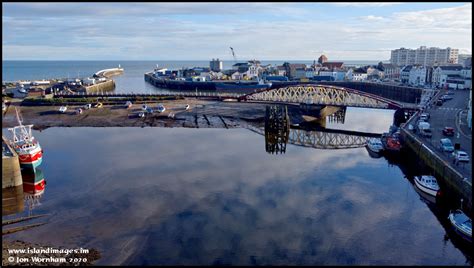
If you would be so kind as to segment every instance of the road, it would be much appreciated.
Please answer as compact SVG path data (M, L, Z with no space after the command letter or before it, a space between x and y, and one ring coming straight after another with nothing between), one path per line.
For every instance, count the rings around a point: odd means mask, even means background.
M454 92L453 99L445 101L441 107L434 104L424 111L429 113L430 117L429 121L433 134L431 138L421 137L417 131L416 135L422 140L425 141L427 146L435 152L442 158L450 163L452 167L458 171L472 183L472 167L471 162L467 163L460 163L456 166L453 162L453 157L451 153L444 152L440 150L439 145L440 139L445 138L449 138L454 143L459 143L462 151L465 151L469 156L472 162L472 130L467 127L467 119L469 95L469 90L449 90ZM455 128L455 135L451 137L447 137L443 135L442 130L446 126Z

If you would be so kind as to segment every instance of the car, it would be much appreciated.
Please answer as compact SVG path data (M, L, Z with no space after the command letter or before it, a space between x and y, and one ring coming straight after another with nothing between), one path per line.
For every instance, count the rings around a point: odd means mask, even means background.
M420 116L420 120L424 121L428 121L429 117L430 119L430 114L428 113L422 113Z
M445 94L449 95L453 95L456 93L453 91L449 91Z
M469 162L469 157L467 153L463 151L454 151L453 154L455 163L456 162Z
M446 152L454 152L454 147L450 139L448 138L442 138L444 139L440 139L439 147L441 151Z
M436 102L437 107L438 106L442 106L443 104L443 100L442 99L438 99Z
M453 97L449 95L443 95L439 98L444 101L445 101L453 99Z
M454 128L450 127L444 127L442 131L443 135L448 136L454 136Z

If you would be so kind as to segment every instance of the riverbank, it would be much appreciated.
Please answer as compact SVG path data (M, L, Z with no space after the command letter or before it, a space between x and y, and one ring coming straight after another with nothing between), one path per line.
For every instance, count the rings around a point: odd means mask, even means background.
M20 109L24 124L33 124L35 129L44 129L50 127L165 127L215 128L230 128L245 127L248 122L264 122L266 104L233 102L225 102L194 99L178 99L176 100L149 101L145 104L155 110L160 103L167 108L163 113L154 112L142 118L138 117L138 113L142 110L142 104L134 103L132 107L127 109L124 104L105 105L101 108L92 108L88 110L83 110L82 114L75 114L75 109L83 105L68 105L68 110L64 113L58 112L59 106L21 106L19 102L11 104L4 114L2 128L17 126L15 106ZM289 108L292 123L299 123L303 121L302 114L298 109ZM186 110L185 106L189 104L189 109Z

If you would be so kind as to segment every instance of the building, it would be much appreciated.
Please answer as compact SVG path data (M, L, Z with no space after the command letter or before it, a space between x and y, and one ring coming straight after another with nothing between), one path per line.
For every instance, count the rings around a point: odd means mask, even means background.
M449 74L452 78L456 78L456 77L461 75L461 70L463 69L462 65L441 65L443 66L438 66L434 68L432 75L432 77L431 84L436 87L439 88L445 88L446 86L446 81Z
M472 130L472 82L471 84L470 93L468 105L468 116L467 114L468 118L467 119L468 123L468 127Z
M394 80L400 79L400 69L397 65L393 64L382 64L383 72L383 76L385 79Z
M465 67L469 67L471 66L471 62L472 56L471 54L459 54L458 57L458 64L460 64L464 66Z
M298 67L294 69L293 77L291 78L296 79L301 79L299 80L306 78L307 78L306 75L306 67Z
M412 86L424 86L426 83L427 71L427 67L418 65L414 66L413 66L409 72L408 84Z
M340 69L344 67L344 63L342 62L331 62L327 61L323 63L322 62L322 67L325 67L331 70L334 69Z
M368 77L367 70L363 68L357 68L352 71L352 81L366 81Z
M295 78L296 74L296 69L306 69L306 65L304 64L291 64L287 62L286 61L283 65L284 68L285 66L285 72L287 77L291 80Z
M407 84L408 84L409 80L409 75L411 70L413 66L411 65L407 65L402 68L400 72L400 79L402 83Z
M321 55L318 59L318 63L322 64L328 61L328 59L325 55Z
M250 66L248 62L244 62L246 63L237 63L232 66L234 71L239 71L237 72L243 73L247 72Z
M217 59L212 59L212 61L210 61L210 70L216 72L218 72L222 71L223 67L223 62L221 60Z
M448 47L449 48L444 49L433 47L428 48L425 46L421 46L420 48L414 49L407 49L403 48L397 49L391 51L391 57L390 62L398 66L413 65L431 66L435 65L448 64L458 64L458 54L459 50Z
M337 70L333 71L321 71L319 72L319 76L324 76L322 77L329 76L333 77L334 78L330 81L344 81L346 76L346 72L341 70Z

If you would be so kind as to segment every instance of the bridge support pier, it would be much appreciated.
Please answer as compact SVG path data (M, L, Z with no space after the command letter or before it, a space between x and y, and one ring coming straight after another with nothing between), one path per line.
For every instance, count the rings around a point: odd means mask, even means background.
M288 110L286 106L266 106L265 123L265 140L266 152L271 154L286 153L286 145L288 142L290 130L290 120L288 114Z

